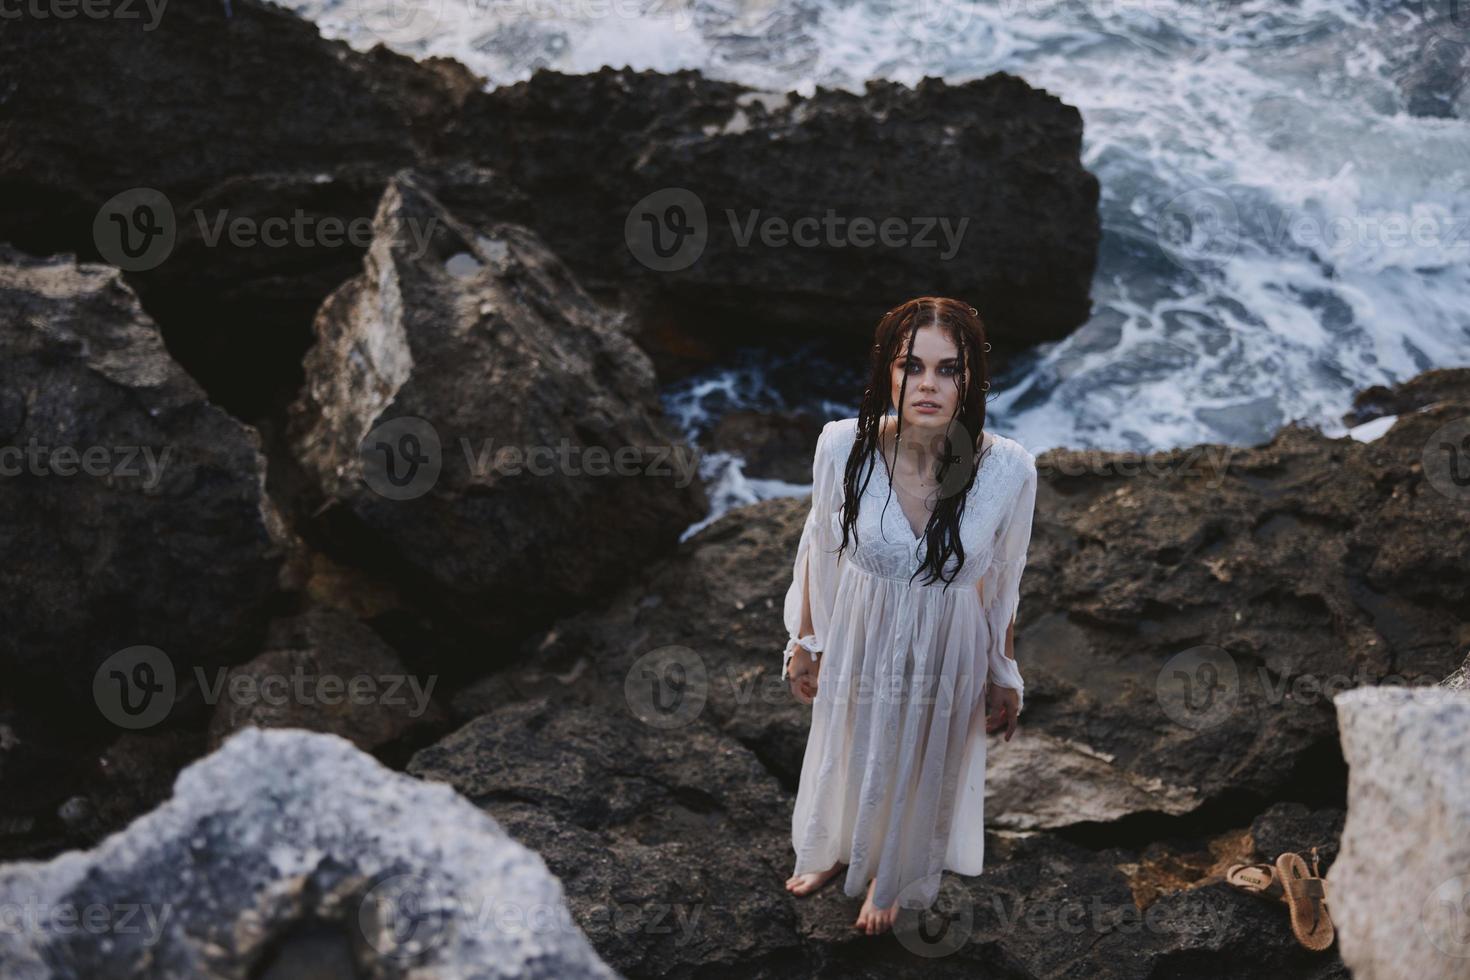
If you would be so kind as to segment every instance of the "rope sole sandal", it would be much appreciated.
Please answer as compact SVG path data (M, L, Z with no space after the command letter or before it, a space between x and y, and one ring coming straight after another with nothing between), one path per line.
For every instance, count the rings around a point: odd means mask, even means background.
M1299 943L1308 950L1319 951L1327 949L1334 941L1335 931L1329 912L1324 880L1317 873L1317 854L1315 846L1312 850L1313 866L1311 872L1300 855L1294 852L1285 852L1278 856L1275 863L1276 875L1284 891L1289 911L1292 931Z
M1286 903L1286 894L1272 864L1265 863L1231 865L1227 870L1225 877L1226 883L1239 890L1260 897Z

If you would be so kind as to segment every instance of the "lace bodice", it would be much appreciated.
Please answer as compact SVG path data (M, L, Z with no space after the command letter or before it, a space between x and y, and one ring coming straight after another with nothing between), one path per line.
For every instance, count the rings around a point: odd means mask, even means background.
M991 450L984 458L969 492L960 519L960 535L966 558L961 566L956 555L950 557L945 574L955 573L950 589L976 585L994 563L1015 562L1016 556L998 555L1000 532L1028 478L1035 481L1035 458L1016 441L994 433L986 433ZM907 581L924 560L927 542L913 534L882 460L875 460L859 510L856 540L851 535L843 557L868 573L885 578ZM828 523L831 540L841 542L842 482L847 459L857 435L856 417L829 422L819 442L814 466L830 467L827 481L814 480L814 497L821 481L828 498L822 514ZM944 581L927 582L927 572L914 579L914 584L943 589Z

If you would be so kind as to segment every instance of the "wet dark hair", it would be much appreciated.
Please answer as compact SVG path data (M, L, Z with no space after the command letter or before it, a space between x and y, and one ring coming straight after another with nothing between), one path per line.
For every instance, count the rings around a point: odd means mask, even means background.
M847 547L849 531L856 537L859 502L876 465L889 465L878 459L880 427L891 401L891 368L901 351L912 351L917 329L936 325L945 330L959 351L955 376L957 413L948 421L936 474L938 499L922 536L927 541L926 560L914 574L928 570L927 584L944 578L946 589L954 577L943 577L950 555L957 555L956 569L963 564L965 556L959 532L965 501L981 462L977 452L983 443L987 392L989 388L988 344L984 325L975 308L960 300L924 295L910 300L887 312L878 323L870 356L870 379L859 410L856 437L845 466L842 515L842 540L838 553ZM896 439L901 447L903 432L902 404L906 401L907 371L900 384Z

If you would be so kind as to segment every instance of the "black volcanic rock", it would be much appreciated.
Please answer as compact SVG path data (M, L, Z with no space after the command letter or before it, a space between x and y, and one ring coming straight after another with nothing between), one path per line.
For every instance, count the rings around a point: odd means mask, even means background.
M164 651L182 683L191 667L221 665L248 656L265 624L265 605L276 588L286 534L264 489L265 467L256 432L224 412L171 359L157 330L114 268L77 264L68 258L34 260L7 249L0 255L0 442L16 471L0 480L0 548L8 558L0 568L0 667L32 705L62 703L89 708L79 722L97 722L92 676L104 659L122 649L144 644Z
M243 727L298 728L343 736L364 751L378 753L421 732L440 728L445 711L433 697L437 677L411 673L395 653L373 630L341 610L314 606L298 616L277 619L270 624L264 651L247 663L233 668L223 677L209 727L208 746L212 751Z
M1018 830L1107 823L1140 813L1209 814L1284 799L1341 807L1344 775L1330 693L1347 686L1447 675L1466 658L1462 610L1470 605L1470 527L1463 502L1440 491L1423 473L1434 432L1470 414L1470 369L1455 372L1459 394L1401 419L1377 442L1363 443L1293 426L1258 448L1203 446L1148 455L1054 450L1040 455L1037 516L1016 631L1016 654L1028 681L1021 737L989 754L988 820ZM780 684L781 610L807 500L787 497L734 510L707 527L600 609L587 610L526 643L519 667L466 688L453 703L466 719L521 698L549 696L573 705L615 705L638 659L653 649L688 649L708 676L703 715L752 749L791 786L796 784L809 714ZM1214 701L1191 697L1184 680L1203 682L1213 675L1219 686Z
M1100 228L1097 180L1080 165L1082 122L1077 109L1005 72L956 86L928 77L916 87L871 80L864 95L819 88L812 97L757 91L687 70L670 74L605 69L582 77L539 71L528 81L468 96L442 144L442 152L505 172L536 203L532 213L513 217L535 229L593 291L614 290L637 312L640 335L649 349L718 349L762 335L862 339L884 312L916 291L965 297L982 311L1000 354L1065 336L1086 320ZM902 244L861 243L846 225L831 233L807 228L822 244L812 248L755 237L743 246L732 227L772 218L825 220L830 209L836 219L902 220ZM709 237L688 267L668 267L637 239L647 220L700 224L699 208ZM948 219L959 240L951 249L936 220ZM652 220L634 208L652 194ZM671 187L692 193L698 204L668 192ZM664 215L665 206L684 207L682 214Z
M281 7L255 0L167 4L156 25L87 16L5 19L0 27L0 239L40 255L70 251L85 260L117 261L94 239L94 221L104 203L134 188L153 188L169 203L156 216L178 235L174 248L129 270L127 280L162 327L176 356L220 404L250 421L291 399L300 382L300 358L308 343L310 318L326 293L352 274L364 248L332 228L352 223L365 230L390 174L423 158L424 145L479 80L456 62L433 59L421 64L380 47L365 55L320 37L315 26ZM210 245L207 235L223 214L258 229L267 218L297 224L273 244L227 235Z
M317 343L306 359L307 388L292 410L289 440L331 522L340 516L365 559L420 587L428 601L491 633L549 619L636 573L646 561L676 544L679 533L706 511L695 458L662 416L649 360L626 336L618 319L589 299L562 263L529 231L513 224L465 225L430 192L434 182L405 173L392 182L380 206L363 272L328 298L316 320Z

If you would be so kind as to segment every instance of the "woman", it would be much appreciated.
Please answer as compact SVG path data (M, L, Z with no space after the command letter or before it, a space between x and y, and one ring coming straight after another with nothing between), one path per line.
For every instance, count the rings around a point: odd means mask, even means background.
M983 809L986 735L1003 729L1009 742L1021 711L1023 684L1013 654L1013 625L1030 537L1037 482L1035 460L1018 442L984 431L989 345L976 309L953 299L921 296L890 311L880 321L872 354L872 376L857 417L826 423L815 451L811 508L800 541L783 613L789 637L782 668L795 697L814 708L791 828L797 864L786 888L795 895L808 895L847 864L844 893L867 895L854 927L873 935L892 926L898 907L926 909L936 898L942 869L975 875L983 868Z

